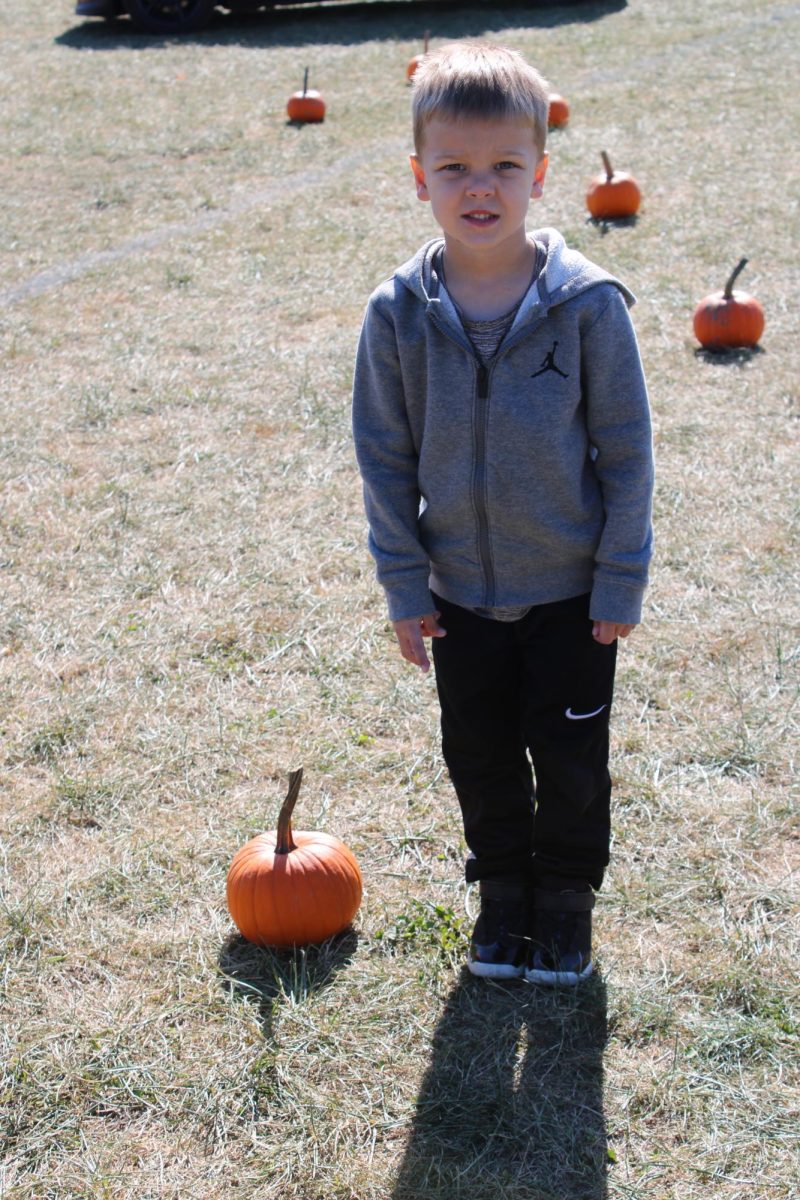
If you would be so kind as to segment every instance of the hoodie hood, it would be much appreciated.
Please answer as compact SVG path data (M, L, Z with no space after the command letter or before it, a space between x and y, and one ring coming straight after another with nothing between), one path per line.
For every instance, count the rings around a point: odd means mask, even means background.
M575 250L568 248L561 234L555 228L542 228L531 233L527 236L545 251L545 263L523 301L516 323L523 321L535 309L542 308L546 311L601 283L609 283L618 288L629 308L636 302L632 292L616 278ZM442 297L441 285L433 264L437 255L444 247L444 238L438 237L423 245L414 256L396 270L394 278L426 304L441 302Z

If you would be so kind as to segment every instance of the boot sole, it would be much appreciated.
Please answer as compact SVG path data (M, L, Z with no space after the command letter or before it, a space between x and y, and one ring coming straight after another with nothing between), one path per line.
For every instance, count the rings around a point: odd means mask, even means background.
M581 972L564 972L533 969L525 969L525 977L527 982L539 984L545 986L575 986L590 976L593 970L593 965L591 960Z
M477 977L503 979L521 978L525 973L525 967L508 964L493 964L480 962L468 957L467 962L468 970Z

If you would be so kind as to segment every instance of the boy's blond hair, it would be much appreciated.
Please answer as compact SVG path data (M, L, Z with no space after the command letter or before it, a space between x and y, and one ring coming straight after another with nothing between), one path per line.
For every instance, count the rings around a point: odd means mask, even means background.
M482 42L453 42L423 57L413 77L412 112L415 149L419 152L423 144L425 127L433 117L448 119L468 118L491 119L515 117L529 120L539 152L544 153L548 124L549 88L545 80L517 51L498 45Z

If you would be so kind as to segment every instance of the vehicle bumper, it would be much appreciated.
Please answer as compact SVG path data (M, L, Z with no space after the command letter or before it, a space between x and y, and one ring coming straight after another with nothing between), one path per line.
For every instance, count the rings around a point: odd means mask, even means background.
M76 15L83 16L89 16L110 17L114 16L117 10L114 0L79 0L76 4L75 11Z

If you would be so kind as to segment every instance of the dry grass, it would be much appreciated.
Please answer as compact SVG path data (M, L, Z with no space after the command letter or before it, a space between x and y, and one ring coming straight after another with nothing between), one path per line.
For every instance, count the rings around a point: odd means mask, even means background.
M384 5L236 21L220 16L209 31L183 44L76 21L69 3L4 6L0 41L7 85L2 121L0 345L3 357L0 543L0 689L2 693L0 1196L4 1200L257 1199L262 1200L664 1200L790 1200L798 1177L797 807L797 368L791 250L800 233L793 177L797 100L768 83L797 77L797 6L749 0L719 6L652 0L557 7ZM466 929L459 820L438 752L433 684L403 667L390 640L368 557L347 425L353 347L366 294L431 228L408 183L406 62L429 27L434 38L486 32L524 50L572 101L572 125L552 137L548 193L533 215L626 279L641 298L635 315L651 384L658 440L657 558L645 625L622 655L615 722L616 846L597 916L600 975L576 997L479 984L462 972ZM360 856L367 890L354 933L292 957L251 948L233 935L223 901L226 866L244 838L273 822L288 768L306 766L301 823L338 832ZM717 286L742 253L752 260L744 281L768 311L762 352L718 359L696 353L689 330L692 302ZM636 226L600 229L584 221L583 189L603 147L641 180L646 202ZM308 63L329 104L329 120L313 130L287 128L282 109Z

